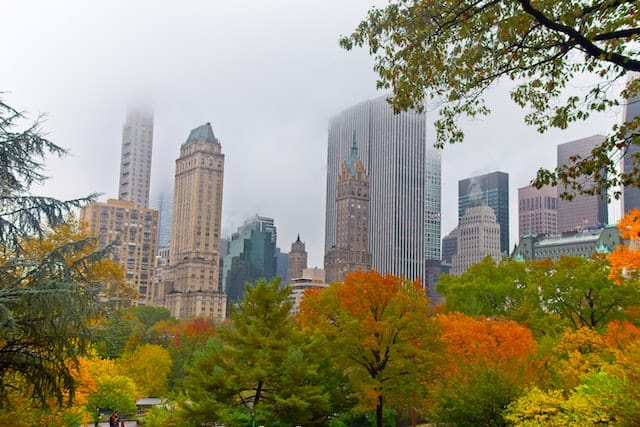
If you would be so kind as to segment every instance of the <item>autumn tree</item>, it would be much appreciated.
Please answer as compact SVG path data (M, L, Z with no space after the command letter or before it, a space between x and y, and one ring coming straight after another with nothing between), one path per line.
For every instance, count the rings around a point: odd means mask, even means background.
M338 412L326 387L332 386L324 361L315 357L309 349L308 338L299 331L289 314L292 304L288 297L291 290L287 287L281 288L277 278L269 282L261 280L247 287L243 300L238 308L232 308L230 322L220 325L216 334L195 359L185 385L189 401L183 408L185 419L191 422L204 423L220 422L226 425L247 425L251 423L267 425L316 425L326 423L329 415Z
M365 272L358 271L347 274L343 283L337 282L322 291L306 294L301 306L300 322L308 332L323 337L331 358L348 376L363 409L376 409L376 426L382 427L383 410L386 404L396 408L406 408L413 394L421 394L426 383L425 378L429 376L438 346L438 328L432 316L427 297L421 284L388 274L382 275L375 271Z
M507 405L520 395L523 388L538 377L541 366L537 357L537 345L529 329L513 321L470 317L459 313L439 314L437 318L442 330L442 340L445 344L446 363L434 380L428 390L427 412L430 421L455 426L505 425L505 421L501 414Z
M168 377L173 363L169 351L158 345L146 344L136 348L132 352L124 354L117 363L121 369L137 386L137 389L141 397L161 397L166 396L168 389Z
M619 245L608 257L609 261L611 265L610 278L619 284L635 280L637 280L640 267L640 209L634 208L626 213L617 225L621 238L627 240L628 244Z
M89 322L100 313L102 306L100 298L103 284L91 278L91 268L105 256L101 252L82 253L91 242L90 238L65 242L42 253L33 254L24 250L23 245L30 238L45 238L46 231L65 222L65 217L92 197L67 201L31 194L31 185L46 181L43 162L47 154L64 155L65 150L42 136L38 121L22 130L18 128L24 115L0 100L0 251L0 405L5 405L8 390L12 388L16 378L25 384L25 391L34 398L45 404L51 398L58 402L72 400L77 386L73 373L73 367L93 342ZM70 254L82 254L69 262Z
M390 101L395 110L424 109L424 102L439 109L439 119L435 122L437 146L463 141L464 135L457 121L460 116L474 117L491 113L484 100L487 90L502 77L516 82L510 96L515 103L526 110L525 122L543 132L551 128L565 129L571 122L588 119L593 112L605 111L619 104L618 96L611 96L611 88L630 71L640 72L640 48L636 40L640 34L640 4L635 0L539 0L393 0L383 7L373 7L353 33L340 40L342 47L367 46L375 59L374 70L379 74L378 87L393 90ZM594 194L617 185L640 185L640 165L638 157L633 158L634 165L630 173L619 170L617 162L632 144L640 144L640 117L613 129L611 135L586 158L575 157L572 164L558 167L555 172L540 170L536 185L561 182L568 184L567 198L574 192ZM575 78L584 75L594 76L595 83L578 95L566 90ZM640 79L627 81L619 97L626 103L640 94ZM593 181L582 179L583 175L591 177Z

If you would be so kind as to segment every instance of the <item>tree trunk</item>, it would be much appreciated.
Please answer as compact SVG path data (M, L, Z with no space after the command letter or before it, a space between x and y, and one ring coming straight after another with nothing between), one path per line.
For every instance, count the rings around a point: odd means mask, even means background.
M384 396L380 395L378 397L378 401L376 407L376 426L379 427L383 427L383 397Z

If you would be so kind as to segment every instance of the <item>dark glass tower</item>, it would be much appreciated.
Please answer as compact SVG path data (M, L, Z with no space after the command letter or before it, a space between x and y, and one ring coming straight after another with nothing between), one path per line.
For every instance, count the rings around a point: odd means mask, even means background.
M235 304L243 299L246 283L253 283L260 279L269 280L276 276L277 261L276 256L276 229L273 218L257 216L248 220L233 234L229 244L228 253L223 259L222 281L227 297L228 304Z
M509 253L509 182L507 173L497 171L483 175L460 180L458 187L458 224L469 207L484 205L491 207L495 213L497 222L500 226L500 249L501 253Z

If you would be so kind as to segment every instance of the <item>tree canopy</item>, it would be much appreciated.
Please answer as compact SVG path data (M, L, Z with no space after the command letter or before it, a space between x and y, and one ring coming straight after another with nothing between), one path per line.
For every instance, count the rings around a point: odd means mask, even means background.
M288 316L292 305L288 298L290 288L280 288L278 278L269 282L261 280L247 287L243 300L238 308L232 308L231 321L219 327L217 333L195 359L185 385L190 401L184 405L185 419L200 423L222 422L226 425L246 425L252 423L268 425L326 425L327 417L339 411L332 403L341 401L332 399L332 392L327 389L337 386L332 379L327 361L315 356L305 336L296 328L296 323Z
M65 150L41 136L38 120L24 130L18 130L23 114L0 100L0 406L7 404L7 393L20 384L25 393L44 403L48 400L71 401L77 386L73 373L78 357L86 352L93 340L89 322L101 313L100 294L103 288L100 275L93 274L95 265L104 257L104 253L95 250L95 240L71 235L52 244L33 244L32 238L55 240L53 228L64 222L67 215L92 197L66 201L30 194L32 184L45 181L43 171L46 154L64 155Z
M419 282L414 282L389 274L382 275L375 271L364 272L357 271L346 274L344 283L336 282L326 289L316 292L307 292L301 306L299 320L304 329L317 336L323 337L328 353L338 367L346 372L358 397L361 409L368 410L376 408L376 426L382 427L384 405L388 404L395 409L408 407L406 396L414 392L419 393L427 383L439 348L439 333L423 288Z
M640 95L640 81L629 79L619 96L611 94L611 89L631 71L640 72L640 3L636 0L392 0L384 7L371 9L353 33L339 40L345 49L366 45L375 58L374 69L379 75L378 87L394 90L390 101L395 110L424 109L425 97L428 105L439 107L439 118L435 123L438 146L463 141L464 135L456 120L463 115L471 117L490 114L484 96L489 88L504 76L517 82L511 93L512 101L526 110L525 122L543 132L553 127L563 129L575 121L588 119L593 112L603 111ZM614 126L611 135L586 158L575 157L570 165L561 165L554 171L539 170L536 185L567 183L566 198L576 192L591 194L615 185L640 185L640 162L634 157L634 166L630 172L619 171L618 160L632 144L640 144L640 116L630 122ZM592 75L596 82L582 94L568 93L567 89L573 79L585 75ZM588 175L592 180L578 179Z

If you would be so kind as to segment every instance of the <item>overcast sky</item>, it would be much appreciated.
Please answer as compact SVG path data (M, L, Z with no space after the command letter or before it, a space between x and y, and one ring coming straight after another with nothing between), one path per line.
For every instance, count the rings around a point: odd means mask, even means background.
M370 0L166 1L22 1L4 2L0 16L0 38L3 42L0 71L0 90L5 103L29 112L31 117L47 113L43 127L51 140L69 149L72 155L62 160L48 160L50 179L42 192L61 198L72 198L92 192L104 193L101 200L117 197L122 126L128 106L151 105L155 116L151 199L160 190L172 188L175 158L191 129L210 121L225 155L223 234L228 235L255 213L274 218L278 231L278 246L288 252L298 232L309 251L309 266L322 266L324 238L327 134L328 118L354 104L381 94L376 91L371 59L364 50L347 52L338 47L338 37L351 31L374 3ZM620 120L620 111L610 112L564 131L552 131L542 136L522 123L523 112L508 99L508 81L493 89L489 99L494 114L465 124L466 142L445 148L442 158L442 232L445 236L457 223L457 180L498 170L510 173L511 248L517 240L517 188L528 184L539 166L554 167L557 144L599 133L606 134L612 123Z

